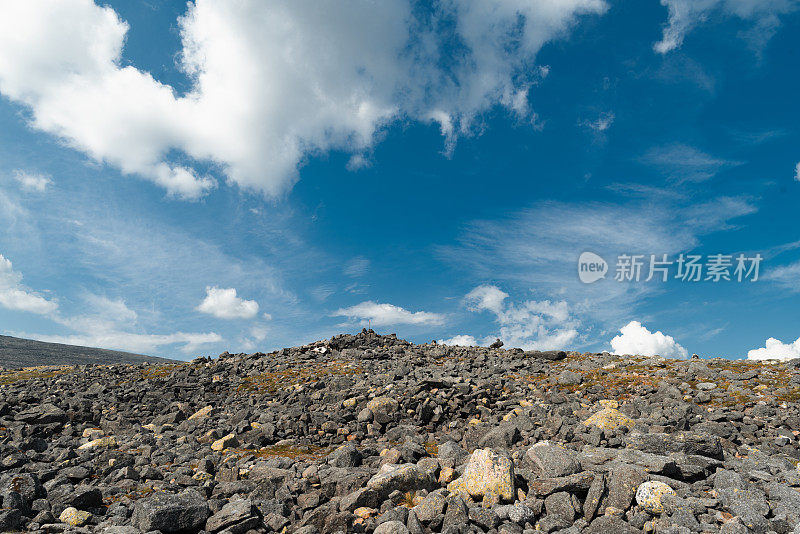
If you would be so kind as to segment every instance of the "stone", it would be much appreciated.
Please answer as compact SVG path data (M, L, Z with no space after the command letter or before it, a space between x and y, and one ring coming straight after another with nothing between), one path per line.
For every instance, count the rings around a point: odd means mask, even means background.
M439 515L444 513L447 498L445 494L446 490L440 489L430 493L417 505L413 509L418 519L423 523L428 523L434 519Z
M517 426L511 423L503 423L486 433L479 441L479 446L483 448L508 449L521 438L519 430Z
M480 498L487 494L496 494L502 501L513 501L515 497L514 472L513 464L509 458L500 455L490 449L478 449L472 454L462 477L465 489L470 496Z
M540 496L546 496L559 491L576 492L582 493L588 491L596 475L590 472L583 472L562 477L546 478L537 478L529 481L529 490L534 494Z
M588 523L593 519L606 489L605 475L599 473L593 480L588 491L583 506L584 518Z
M409 529L402 522L398 521L387 521L382 523L375 528L374 534L410 534Z
M240 530L246 525L245 531L255 527L261 522L259 516L258 510L252 502L248 499L241 499L229 502L223 506L221 510L210 517L207 521L205 529L209 532L216 532L235 526L240 527L236 530Z
M214 407L208 405L198 410L190 416L189 416L188 420L194 421L195 420L207 418L211 413Z
M82 511L72 507L66 507L59 516L59 521L75 527L81 527L85 525L90 521L92 514L86 511Z
M215 441L211 445L211 449L215 451L222 451L222 450L237 446L239 444L236 435L231 433Z
M375 421L382 424L389 422L392 418L391 416L399 409L399 403L391 397L382 396L369 400L366 406L366 409L370 410Z
M478 506L469 508L468 514L470 521L481 527L485 530L495 529L500 522L500 519L497 513L493 510Z
M145 498L136 501L131 521L134 526L144 532L159 530L165 533L181 532L200 529L204 525L210 514L209 508L205 498L195 490L187 490L179 494L157 493Z
M655 454L664 454L682 452L691 455L705 456L721 460L724 458L720 438L705 432L682 431L669 434L663 433L652 433L644 434L635 432L625 437L625 445L630 448L636 449Z
M662 497L666 495L676 495L675 491L668 485L662 482L656 481L648 481L643 483L637 488L635 496L636 502L644 509L654 515L660 514L664 512L664 507L662 504Z
M548 440L534 444L526 453L525 458L532 471L540 477L547 478L552 478L566 476L580 472L582 469L578 454L576 452L559 445L551 444Z
M608 494L605 506L614 508L624 512L628 510L633 500L638 487L647 479L647 474L641 467L623 464L624 465L614 466L607 479L608 487Z
M336 467L347 468L357 467L362 463L362 456L356 447L356 446L351 443L347 443L340 446L327 457L328 463Z
M587 534L636 534L640 532L639 530L617 517L607 515L594 519L586 530Z
M533 523L536 517L535 511L525 504L519 502L510 506L507 511L507 516L510 521L520 525L524 525L527 523Z
M100 448L111 448L117 446L117 439L113 436L107 436L101 438L95 439L84 444L78 447L79 450L84 450Z
M457 492L447 497L447 503L445 515L442 527L443 531L450 527L455 527L459 528L467 523L469 519L468 514L468 510L462 498Z
M548 515L554 515L562 519L567 523L572 524L575 516L575 512L570 494L566 492L558 492L548 496L545 500L544 506L545 510Z
M557 380L558 384L571 386L574 385L580 385L583 381L583 376L579 373L574 372L567 370L560 372Z
M633 428L635 421L625 415L617 409L606 407L585 420L582 424L588 427L596 427L606 431L610 431L622 427Z
M384 464L377 473L367 483L367 487L373 489L378 495L380 500L385 500L392 492L396 491L405 492L435 487L435 481L430 478L413 464Z

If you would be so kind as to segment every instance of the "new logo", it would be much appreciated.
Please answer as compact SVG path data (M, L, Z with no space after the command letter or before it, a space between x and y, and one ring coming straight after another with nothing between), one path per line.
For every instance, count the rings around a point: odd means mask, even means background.
M586 251L579 256L578 263L578 275L581 282L588 284L595 282L604 277L608 271L608 265L604 259L595 253Z

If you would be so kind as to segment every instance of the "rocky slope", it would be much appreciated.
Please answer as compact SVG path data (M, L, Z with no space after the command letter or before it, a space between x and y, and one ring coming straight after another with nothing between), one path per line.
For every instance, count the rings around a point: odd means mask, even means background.
M709 360L676 361L589 354L415 345L369 331L268 354L230 355L173 365L118 365L10 372L0 375L1 531L138 533L197 532L236 534L267 532L401 534L486 532L512 534L543 532L579 533L672 532L793 532L800 519L800 475L797 471L800 377L795 365Z
M49 366L101 364L142 363L146 362L157 363L168 363L172 361L167 359L111 350L55 343L51 343L0 335L0 369L7 369L40 366L44 365Z

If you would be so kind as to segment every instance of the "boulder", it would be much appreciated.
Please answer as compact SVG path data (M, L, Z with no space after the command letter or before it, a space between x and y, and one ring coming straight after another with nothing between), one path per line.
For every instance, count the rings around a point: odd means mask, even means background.
M194 490L187 490L179 494L157 493L137 501L131 519L131 523L143 532L159 530L165 533L177 533L188 531L198 530L203 527L210 514L208 504L204 496Z

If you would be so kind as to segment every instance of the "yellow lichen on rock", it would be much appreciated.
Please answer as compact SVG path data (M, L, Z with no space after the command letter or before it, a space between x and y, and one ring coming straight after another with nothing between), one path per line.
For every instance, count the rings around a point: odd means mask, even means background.
M586 426L594 426L606 430L613 430L623 426L630 428L636 423L633 420L626 416L621 412L614 408L606 407L590 417L582 423Z
M96 439L79 446L78 449L82 450L98 448L105 447L105 448L116 447L117 443L115 436L108 436L102 438Z

